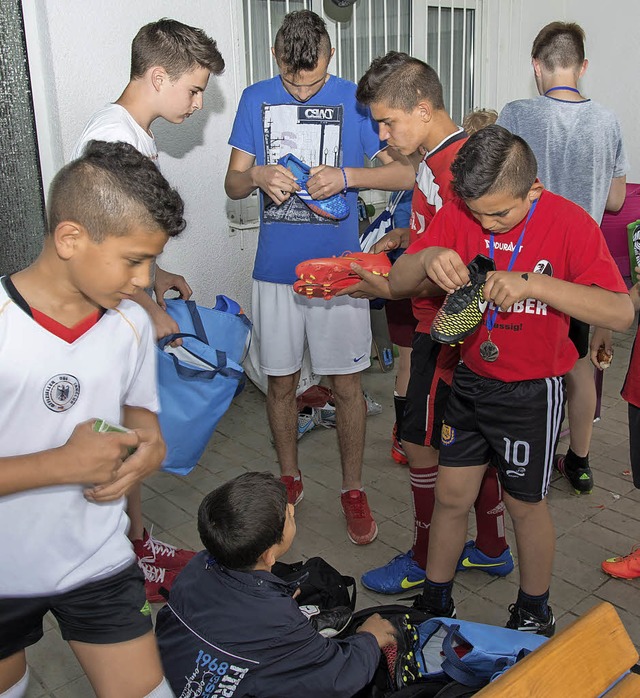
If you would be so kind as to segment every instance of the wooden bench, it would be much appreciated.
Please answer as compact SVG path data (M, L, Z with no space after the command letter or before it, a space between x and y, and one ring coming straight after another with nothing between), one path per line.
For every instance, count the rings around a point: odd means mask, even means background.
M615 609L611 604L603 602L578 619L475 695L483 698L596 698L602 694L632 666L638 662L638 654ZM606 693L606 698L640 698L640 675L630 673Z

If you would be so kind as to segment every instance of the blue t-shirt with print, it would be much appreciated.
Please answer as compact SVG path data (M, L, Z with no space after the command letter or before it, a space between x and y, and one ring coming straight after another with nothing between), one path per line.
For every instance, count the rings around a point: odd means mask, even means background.
M371 159L386 145L379 140L377 125L370 116L369 110L358 103L355 98L356 84L331 75L320 91L305 103L299 102L284 89L280 76L247 87L241 97L229 143L232 147L255 156L257 165L274 164L290 152L311 167L323 164L331 166L363 167L365 154ZM334 222L315 214L295 194L279 207L260 191L260 232L253 276L257 280L291 284L296 280L295 267L301 261L312 258L332 256L359 249L358 234L357 193L354 189L346 194L351 213L344 221Z

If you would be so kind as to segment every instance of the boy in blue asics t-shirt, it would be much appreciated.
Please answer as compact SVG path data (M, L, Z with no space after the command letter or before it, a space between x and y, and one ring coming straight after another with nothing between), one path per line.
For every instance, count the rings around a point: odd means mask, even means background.
M364 187L393 190L413 187L414 171L408 162L395 161L378 137L377 127L367 109L356 103L356 85L327 73L333 51L323 19L307 10L287 14L277 34L272 51L281 74L246 88L241 98L230 140L232 151L224 187L230 199L243 199L257 189L261 191L259 244L253 273L253 316L255 332L260 339L260 368L268 377L267 411L283 479L292 505L304 497L297 457L297 411L295 399L304 349L308 342L314 373L329 376L336 403L336 421L343 476L341 500L350 540L356 544L367 544L376 538L377 528L368 506L361 479L366 412L359 373L368 367L371 342L368 301L346 297L327 300L301 297L292 292L296 265L303 260L331 256L358 249L357 189ZM277 161L290 153L313 169L305 189L321 208L323 200L344 191L351 210L348 217L338 222L317 214L301 199L295 175ZM384 167L364 168L365 156L380 159Z

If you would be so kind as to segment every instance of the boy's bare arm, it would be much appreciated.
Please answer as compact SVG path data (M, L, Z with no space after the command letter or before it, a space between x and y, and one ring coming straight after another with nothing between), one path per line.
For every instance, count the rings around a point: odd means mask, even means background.
M447 291L451 291L465 284L469 278L467 269L457 253L446 248L436 247L429 247L415 254L403 254L394 264L388 277L392 298L435 296L443 295Z
M516 302L530 298L534 298L576 319L592 325L617 331L625 331L634 320L634 310L632 302L628 294L609 291L596 286L587 286L566 281L542 274L498 271L489 273L484 288L484 297L500 308L506 309Z
M399 248L405 248L409 246L410 242L410 228L394 228L379 239L371 249L371 253L389 252Z
M0 458L0 496L48 486L72 484L93 485L107 485L115 480L126 456L129 448L138 447L139 439L137 433L96 433L92 428L94 419L80 424L76 427L66 444L60 447L32 454Z
M115 480L109 484L91 488L84 493L87 499L97 502L113 501L127 494L133 486L141 482L149 475L159 469L166 453L166 447L162 437L158 421L157 415L147 409L125 406L123 426L134 431L138 438L138 445L136 451L126 459L118 471Z
M257 188L260 189L279 205L288 199L290 195L299 189L294 176L291 171L281 165L255 165L255 156L232 147L228 168L225 179L225 191L228 197L234 200L245 198Z
M625 176L614 178L612 179L606 203L605 204L605 210L612 212L619 212L624 203L626 195L626 174Z
M348 187L358 189L367 188L394 191L412 189L415 182L415 169L408 159L401 155L391 148L387 148L377 153L376 158L384 165L380 167L344 167ZM312 177L308 180L307 190L312 197L318 199L324 199L342 191L344 187L344 178L340 168L323 165L311 169Z

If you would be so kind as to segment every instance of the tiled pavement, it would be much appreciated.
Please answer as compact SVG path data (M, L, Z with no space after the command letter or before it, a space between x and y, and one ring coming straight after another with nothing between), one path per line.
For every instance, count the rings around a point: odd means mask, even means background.
M595 425L591 459L596 485L592 496L575 497L561 478L554 480L549 498L557 533L557 551L551 593L552 603L560 628L602 600L613 602L633 640L640 648L640 580L627 582L610 578L600 571L600 561L614 553L626 554L640 537L640 491L634 490L629 471L626 406L619 396L634 333L617 336L616 353L612 367L606 371L601 422ZM357 577L410 547L412 518L407 470L393 462L389 455L391 426L393 422L392 375L381 373L375 365L363 374L364 387L385 407L382 414L368 418L365 458L365 479L369 500L379 526L379 538L370 546L356 547L348 541L339 502L340 471L334 432L317 427L300 441L300 461L305 480L305 498L296 511L298 534L285 560L291 561L320 554L341 571ZM250 384L224 417L199 466L185 478L160 473L150 478L144 489L144 512L157 537L182 546L199 547L195 516L202 496L223 482L247 470L278 470L270 442L262 395ZM48 623L44 639L27 652L33 675L28 697L85 698L94 695L67 645L62 641L53 621ZM499 625L505 623L507 605L515 600L517 589L517 572L504 579L495 579L475 570L459 574L454 591L459 617ZM380 596L359 588L358 607L388 602L391 597Z

